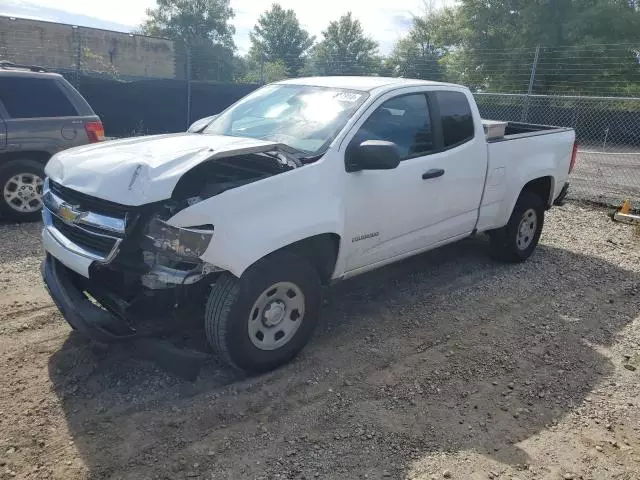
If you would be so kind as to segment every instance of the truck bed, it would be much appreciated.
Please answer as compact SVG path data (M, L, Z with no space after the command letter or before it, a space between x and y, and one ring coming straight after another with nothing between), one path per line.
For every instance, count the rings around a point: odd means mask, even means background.
M487 180L481 208L478 230L482 231L503 226L504 219L508 218L524 184L537 178L547 178L550 182L550 195L546 205L550 206L560 193L568 177L575 136L572 129L512 122L507 125L504 136L493 140L487 140L488 158Z
M487 142L490 143L502 142L535 136L552 134L572 130L569 128L518 122L506 122L504 135L496 138L487 138Z

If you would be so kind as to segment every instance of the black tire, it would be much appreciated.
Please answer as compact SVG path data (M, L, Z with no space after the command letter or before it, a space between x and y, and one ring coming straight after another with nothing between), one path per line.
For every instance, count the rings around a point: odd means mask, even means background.
M545 204L539 195L524 190L518 199L508 223L505 227L490 232L490 246L492 257L502 261L513 263L524 261L529 258L537 247L544 223ZM528 220L532 220L531 211L535 212L535 230L530 237L525 235L519 237L519 230L527 215ZM533 221L528 221L525 225L533 225Z
M41 216L41 197L42 191L39 187L40 202L40 206L37 211L22 212L16 209L17 207L10 205L5 195L5 188L9 186L10 180L17 175L24 174L35 175L44 181L44 165L35 161L26 159L19 160L13 160L0 165L0 217L9 220L20 222L28 222L40 220Z
M322 291L319 276L313 267L303 257L284 251L267 256L246 270L239 279L228 273L223 273L211 290L206 308L205 319L205 329L207 340L227 364L235 368L254 373L265 372L276 368L292 360L308 342L316 326L322 299ZM301 291L304 311L296 330L284 345L272 350L258 348L250 337L249 320L251 315L254 322L264 322L264 315L256 315L256 311L263 313L267 310L254 309L254 304L268 292L271 287L283 282L291 283ZM260 328L270 328L263 323ZM293 314L286 312L290 319Z

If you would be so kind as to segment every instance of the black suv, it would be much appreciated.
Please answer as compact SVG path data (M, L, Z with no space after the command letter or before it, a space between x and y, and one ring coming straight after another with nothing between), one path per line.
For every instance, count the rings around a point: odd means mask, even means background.
M78 91L59 74L48 73L41 68L18 65L0 61L0 217L20 221L29 221L39 219L42 205L42 188L44 177L44 166L52 155L64 149L104 140L104 130L101 121Z

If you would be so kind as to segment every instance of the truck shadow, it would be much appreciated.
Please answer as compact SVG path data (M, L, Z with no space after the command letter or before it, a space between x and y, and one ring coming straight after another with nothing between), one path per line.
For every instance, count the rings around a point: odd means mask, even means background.
M50 358L49 371L53 387L60 400L75 445L91 477L148 478L224 478L273 478L279 473L288 478L353 478L365 474L378 479L384 470L393 478L404 478L415 459L431 453L473 450L510 465L525 464L530 459L516 444L540 432L573 411L613 370L612 361L595 348L610 346L619 331L640 314L640 297L634 295L639 276L600 259L542 245L530 261L521 265L497 265L486 258L484 241L470 240L382 269L332 288L316 337L296 362L261 377L245 378L224 368L213 356L196 382L186 382L166 374L149 363L135 360L124 350L96 351L74 335Z

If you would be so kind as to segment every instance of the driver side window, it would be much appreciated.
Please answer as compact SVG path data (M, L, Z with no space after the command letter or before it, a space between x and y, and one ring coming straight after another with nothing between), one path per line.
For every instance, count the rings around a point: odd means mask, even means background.
M423 156L435 150L430 113L426 94L417 93L396 97L388 100L372 113L356 134L354 138L358 144L367 140L380 140L392 142L397 145L402 160Z

